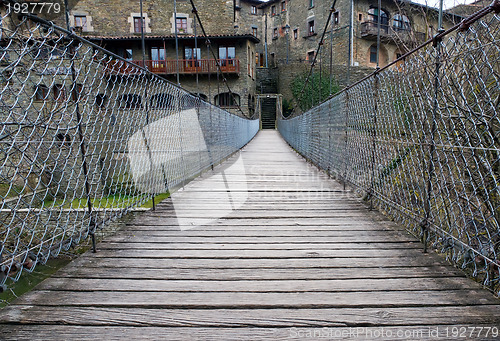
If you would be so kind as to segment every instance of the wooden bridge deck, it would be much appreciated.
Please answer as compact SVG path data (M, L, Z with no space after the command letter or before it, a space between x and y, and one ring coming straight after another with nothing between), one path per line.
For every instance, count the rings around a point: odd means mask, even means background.
M289 148L276 131L261 131L252 142L219 169L225 171L217 175L207 174L191 183L172 199L159 205L157 211L143 214L118 233L98 245L98 254L87 253L0 312L0 340L141 340L145 339L170 340L264 340L312 338L347 339L436 339L437 334L444 339L451 339L456 326L467 327L467 339L491 339L494 334L478 327L500 326L500 301L434 254L423 254L421 244L378 213L368 211L361 201L305 162Z

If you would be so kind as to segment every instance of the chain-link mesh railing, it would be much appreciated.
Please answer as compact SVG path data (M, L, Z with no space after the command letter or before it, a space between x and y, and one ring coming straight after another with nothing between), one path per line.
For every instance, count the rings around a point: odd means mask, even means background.
M435 39L435 47L429 42L393 65L348 88L329 100L301 115L278 121L278 129L291 146L313 163L364 192L368 200L392 217L402 222L411 231L429 242L451 260L497 292L500 288L499 264L500 260L500 100L500 16L489 13L499 9L497 2L464 24L443 34Z
M77 244L106 222L144 204L157 194L169 192L244 146L258 131L258 121L237 116L207 103L178 87L44 20L8 13L3 7L0 31L0 197L2 201L0 211L0 288L18 279L23 269L30 271L39 263Z

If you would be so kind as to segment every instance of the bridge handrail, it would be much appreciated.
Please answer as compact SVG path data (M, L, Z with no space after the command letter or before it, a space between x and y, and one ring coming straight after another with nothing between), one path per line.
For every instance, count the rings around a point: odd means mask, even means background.
M258 130L258 121L216 107L176 85L45 19L29 15L19 16L3 7L0 28L0 72L2 76L0 91L0 154L0 292L19 278L24 270L31 271L41 263L91 236L92 240L101 227L133 209L154 206L156 196L171 193L197 175L226 158L250 141Z
M402 223L426 244L442 252L449 259L496 292L500 292L500 118L499 112L500 94L500 17L492 12L499 12L499 2L496 1L393 62L350 86L305 113L278 119L278 129L291 146L313 163L359 191L371 204Z

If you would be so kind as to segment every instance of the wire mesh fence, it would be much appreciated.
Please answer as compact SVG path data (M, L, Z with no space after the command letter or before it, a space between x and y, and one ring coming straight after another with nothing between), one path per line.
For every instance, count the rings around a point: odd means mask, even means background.
M258 132L259 122L231 114L146 71L47 21L27 16L19 16L3 8L0 29L0 196L0 283L2 290L20 277L23 269L30 271L38 264L92 236L98 227L151 200L157 194L171 192L207 168L219 162L246 144Z
M402 222L408 229L441 252L457 265L466 270L498 293L500 289L500 115L500 16L486 13L495 11L493 4L473 19L443 35L443 39L435 39L436 47L428 43L391 66L348 88L329 100L301 115L278 121L278 129L291 146L313 163L355 187L386 214Z

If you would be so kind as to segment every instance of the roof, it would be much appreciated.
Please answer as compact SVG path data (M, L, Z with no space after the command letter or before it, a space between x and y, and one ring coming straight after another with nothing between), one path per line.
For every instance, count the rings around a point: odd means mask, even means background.
M395 1L403 4L407 4L411 6L425 8L432 11L439 12L439 8L434 7L423 4L418 3L410 0L395 0ZM455 17L459 19L464 18L461 16L446 10L443 11L444 15L449 15Z
M241 2L250 3L250 4L259 5L265 3L264 1L258 0L241 0Z
M85 38L92 41L99 40L105 40L128 41L141 41L141 35L109 36L98 36L86 35ZM229 39L247 39L255 43L259 43L260 41L258 38L251 34L234 34L232 35L209 35L208 38L212 40ZM175 40L175 35L145 35L145 40ZM178 40L190 40L195 39L195 35L178 35ZM201 40L206 39L202 36L196 37Z

